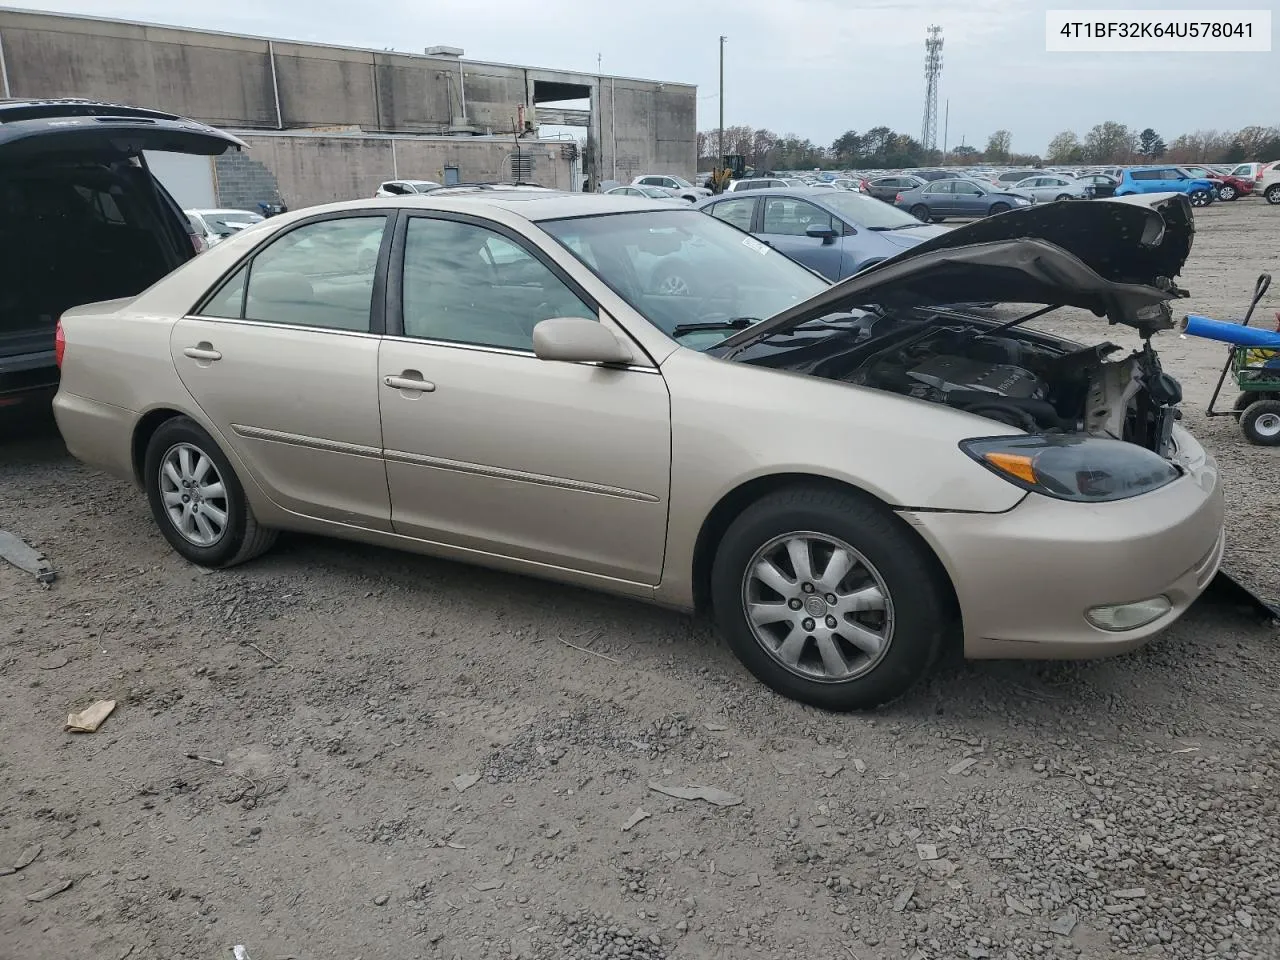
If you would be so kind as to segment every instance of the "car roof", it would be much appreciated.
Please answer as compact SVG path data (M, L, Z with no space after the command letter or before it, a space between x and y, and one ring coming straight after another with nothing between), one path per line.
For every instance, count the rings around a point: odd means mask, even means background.
M547 190L527 191L494 189L440 196L435 193L347 201L310 207L296 211L300 216L349 210L398 208L475 213L481 215L494 210L500 210L533 222L566 218L646 211L670 212L674 210L693 209L692 205L674 207L664 200L590 193L575 193Z
M185 213L208 214L242 214L254 216L262 216L258 212L242 208L188 208L184 210Z

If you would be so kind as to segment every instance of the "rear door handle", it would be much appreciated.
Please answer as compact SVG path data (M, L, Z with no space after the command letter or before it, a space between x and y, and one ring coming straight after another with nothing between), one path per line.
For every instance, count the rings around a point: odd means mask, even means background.
M203 344L195 347L188 347L183 350L184 356L192 359L208 361L216 361L222 359L222 354L207 344Z
M388 387L404 391L423 392L433 392L436 388L434 383L426 381L418 371L404 371L402 375L398 376L387 375L384 379L384 384Z

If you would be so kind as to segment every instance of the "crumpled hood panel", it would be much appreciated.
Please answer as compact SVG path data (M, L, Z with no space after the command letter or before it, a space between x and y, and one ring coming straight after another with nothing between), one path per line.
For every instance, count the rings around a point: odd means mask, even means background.
M1192 209L1185 195L1160 194L1132 198L1064 201L1017 209L950 230L852 276L813 297L726 339L710 353L725 356L765 335L785 331L817 317L869 305L901 308L962 303L1022 303L1075 306L1137 329L1144 337L1174 325L1168 300L1188 295L1173 283L1189 255L1194 234Z

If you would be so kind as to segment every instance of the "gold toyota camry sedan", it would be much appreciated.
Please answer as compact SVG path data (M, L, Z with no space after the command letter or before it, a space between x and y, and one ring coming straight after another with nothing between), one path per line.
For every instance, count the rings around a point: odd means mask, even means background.
M70 452L85 462L138 483L165 539L192 564L223 568L260 555L283 529L349 538L571 583L688 610L706 606L744 666L779 693L827 709L867 708L902 694L952 638L973 658L1085 658L1132 649L1175 621L1210 581L1222 557L1223 503L1215 462L1178 423L1179 384L1163 371L1149 338L1171 326L1177 276L1192 247L1192 212L1181 196L1034 205L947 232L834 285L717 217L653 200L549 192L481 190L353 202L295 211L243 230L133 298L81 306L63 314L56 339L62 377L54 412ZM1023 321L1067 305L1139 331L1143 347L1083 346L1027 329ZM805 228L814 245L833 242L826 220Z

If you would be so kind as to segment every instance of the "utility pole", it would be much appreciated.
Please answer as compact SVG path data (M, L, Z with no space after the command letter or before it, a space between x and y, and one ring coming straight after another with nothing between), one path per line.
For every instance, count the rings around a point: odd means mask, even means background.
M942 161L945 165L947 153L949 118L949 98L945 101L944 122L944 128L942 152Z
M602 73L602 54L598 52L597 57L597 71L598 75Z
M727 37L722 34L719 38L719 117L718 140L718 154L714 167L716 171L720 170L724 161L724 127L725 123L724 116L724 49Z

